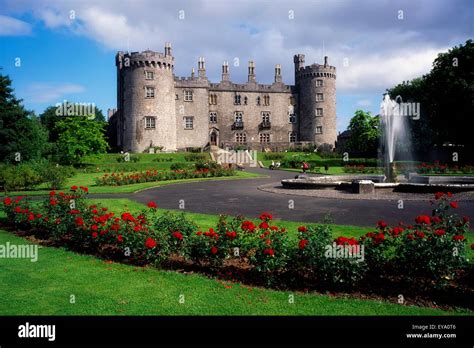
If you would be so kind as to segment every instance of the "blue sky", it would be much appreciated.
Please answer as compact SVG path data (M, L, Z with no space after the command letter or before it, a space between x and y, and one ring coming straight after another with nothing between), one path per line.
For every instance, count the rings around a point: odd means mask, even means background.
M12 78L17 97L22 98L26 107L40 113L48 106L67 100L94 103L106 113L108 108L115 107L116 83L114 56L117 50L140 50L149 49L162 51L166 40L172 43L175 60L175 75L188 77L199 56L205 56L207 73L211 81L219 82L222 60L233 62L238 57L240 66L230 65L231 79L236 82L246 82L247 61L253 59L256 64L257 82L272 83L274 64L281 63L284 82L294 84L292 55L299 53L306 54L306 64L322 62L324 54L329 56L329 63L337 67L337 101L338 131L344 130L350 118L358 108L377 113L385 88L428 72L437 53L464 42L473 36L473 2L468 0L393 1L385 0L345 1L341 0L287 1L219 1L212 0L167 2L155 0L120 1L102 0L60 1L0 0L0 67ZM17 57L21 59L21 66L15 66Z

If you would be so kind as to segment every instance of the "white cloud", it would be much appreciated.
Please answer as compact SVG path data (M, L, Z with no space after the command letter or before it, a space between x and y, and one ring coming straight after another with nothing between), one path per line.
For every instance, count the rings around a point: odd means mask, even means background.
M0 36L13 36L30 35L32 31L31 29L31 25L28 23L15 18L2 15L0 15Z
M59 103L63 101L64 97L68 96L72 94L78 94L84 92L85 88L81 85L69 83L60 84L42 83L38 83L34 82L27 86L25 94L25 98L30 102L39 103Z

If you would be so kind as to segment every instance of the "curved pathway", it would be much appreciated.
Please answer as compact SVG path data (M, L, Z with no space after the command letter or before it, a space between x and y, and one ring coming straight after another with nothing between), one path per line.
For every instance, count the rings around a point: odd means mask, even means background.
M154 200L160 208L171 209L179 209L180 201L184 202L184 210L197 213L216 214L242 215L254 218L264 211L272 213L276 219L306 222L322 222L328 213L333 223L360 226L375 226L376 222L382 219L391 224L397 224L400 220L411 224L415 216L422 214L431 215L431 208L428 201L416 200L404 200L404 209L399 209L397 200L348 200L279 194L258 190L259 186L273 183L278 184L282 179L293 178L297 173L284 171L271 171L267 169L251 168L249 171L269 176L264 178L212 181L166 185L141 191L133 194L103 194L93 195L94 198L127 198L144 203ZM458 214L470 216L474 221L474 201L464 201L459 204Z

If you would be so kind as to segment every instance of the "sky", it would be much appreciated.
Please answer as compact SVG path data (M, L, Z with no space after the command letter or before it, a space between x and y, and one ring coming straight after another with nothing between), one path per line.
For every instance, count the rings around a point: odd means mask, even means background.
M288 84L294 84L293 54L305 53L306 65L323 62L324 56L329 56L329 64L337 67L337 126L339 131L345 130L350 119L358 109L378 114L383 94L386 89L429 72L436 55L473 37L474 0L284 0L204 0L182 1L136 0L0 0L0 64L2 74L10 75L17 98L22 98L25 106L39 114L48 106L67 101L94 103L106 113L107 109L116 107L116 71L114 58L117 51L138 51L148 49L163 52L165 42L171 42L175 63L175 76L189 76L200 56L205 56L207 73L211 82L220 82L222 61L228 60L232 82L243 83L247 80L247 62L254 59L257 81L261 83L273 83L275 64L282 64L283 81Z

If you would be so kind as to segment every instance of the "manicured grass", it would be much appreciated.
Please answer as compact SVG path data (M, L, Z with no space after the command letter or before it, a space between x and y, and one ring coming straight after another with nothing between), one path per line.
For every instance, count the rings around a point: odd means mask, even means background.
M94 178L103 176L106 173L81 173L77 174L73 177L68 179L64 189L66 189L73 185L80 186L85 186L89 188L89 193L131 193L145 189L155 187L172 184L181 183L202 181L215 180L228 180L243 179L261 177L260 174L242 171L236 171L234 176L225 177L200 178L160 181L118 186L96 186ZM43 189L39 185L39 189L34 191L23 191L9 192L7 196L24 195L43 195L48 194L51 190ZM0 196L5 196L5 193L1 193Z
M439 309L400 305L383 301L367 300L268 290L210 279L198 274L188 274L110 263L90 256L80 255L61 249L42 247L39 251L38 261L33 263L26 259L0 259L0 315L452 315L473 314L466 311L444 311ZM0 229L0 245L8 242L16 244L26 244L25 240ZM289 294L294 295L294 304L289 303ZM69 303L73 294L76 303ZM183 295L184 303L179 302Z

